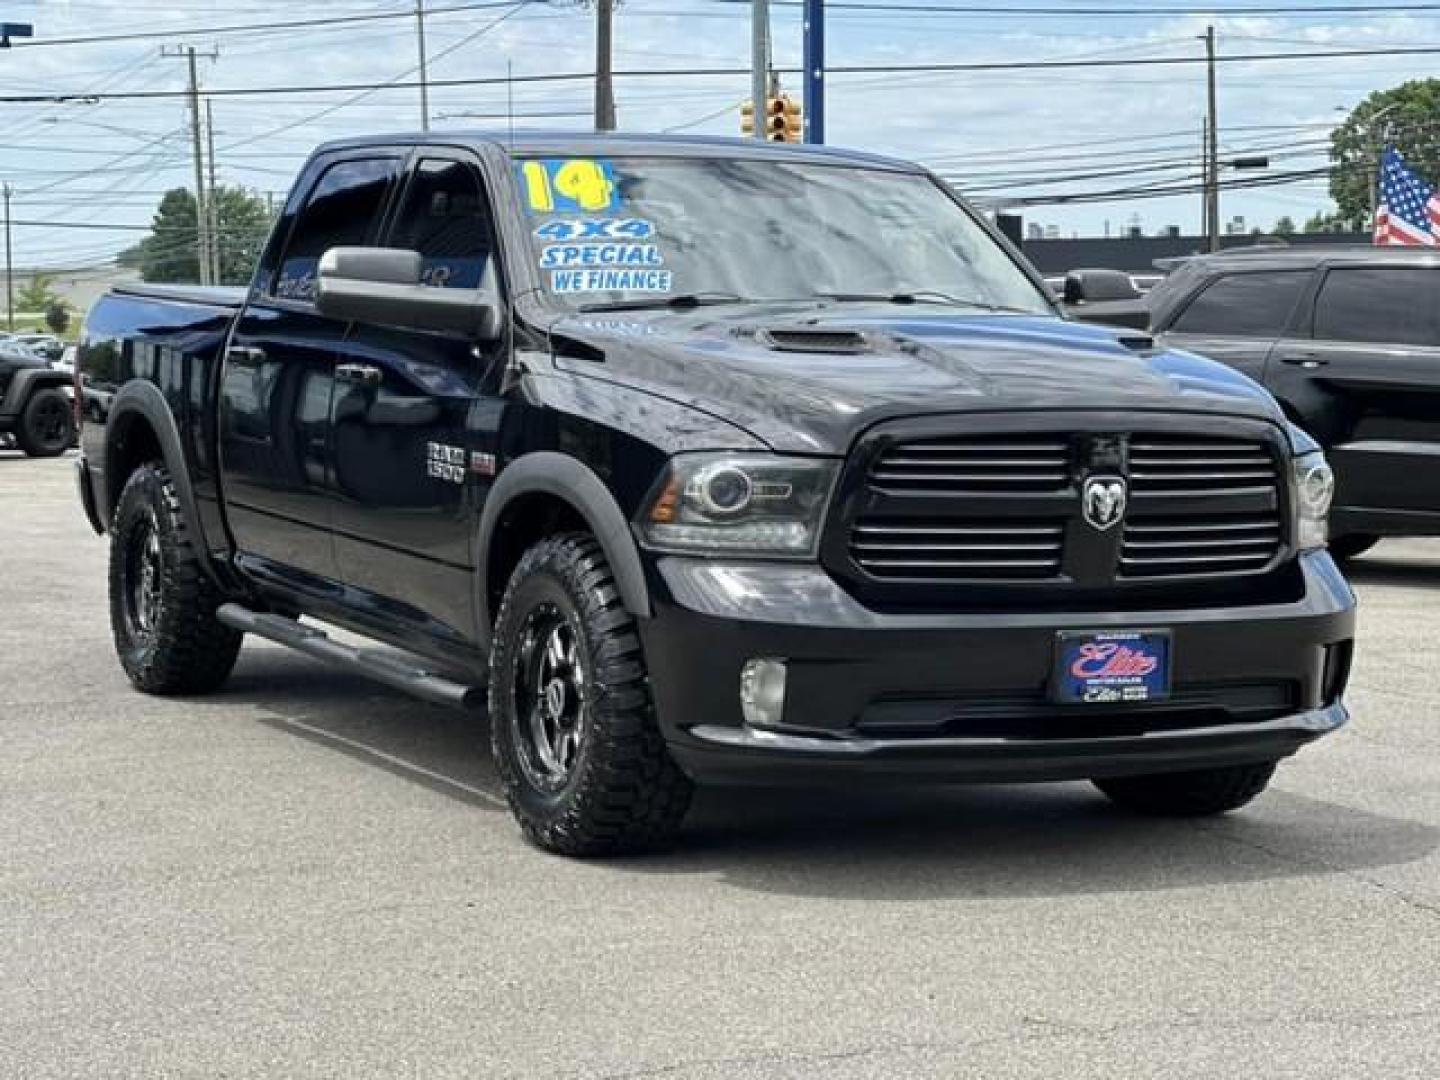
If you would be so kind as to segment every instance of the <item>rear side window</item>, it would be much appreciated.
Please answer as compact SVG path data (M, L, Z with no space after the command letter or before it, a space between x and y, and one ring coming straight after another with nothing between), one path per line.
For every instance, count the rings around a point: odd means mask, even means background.
M1440 346L1440 311L1440 270L1416 268L1356 268L1332 269L1325 278L1316 302L1313 334L1316 339L1339 341L1379 342L1425 346Z
M309 302L314 300L316 273L321 256L333 246L364 246L375 237L387 193L399 170L398 161L392 158L343 161L330 166L321 174L298 217L281 260L273 291L276 298Z
M1205 288L1183 311L1169 329L1183 333L1252 337L1278 337L1285 331L1297 302L1310 277L1310 270L1239 273L1220 277Z
M471 166L461 162L431 159L420 162L407 189L404 202L388 243L388 247L419 251L423 260L423 281L437 287L477 289L495 248L489 207L478 176Z

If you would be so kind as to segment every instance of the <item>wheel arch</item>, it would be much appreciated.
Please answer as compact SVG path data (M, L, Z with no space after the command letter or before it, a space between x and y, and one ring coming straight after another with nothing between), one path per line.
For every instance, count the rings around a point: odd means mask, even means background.
M0 402L0 411L17 416L23 411L33 392L42 389L62 388L71 385L71 379L64 372L46 367L26 367L14 372Z
M597 539L607 559L626 610L639 619L651 615L649 592L638 548L627 521L613 495L594 471L572 457L552 451L539 451L522 456L503 471L486 499L476 538L476 604L478 640L488 646L495 611L513 565L533 542L557 531L581 526ZM537 511L529 518L542 526L518 532L520 543L508 542L502 528L518 510Z
M100 493L105 501L98 509L103 522L108 523L125 485L136 469L149 461L159 460L169 473L188 526L194 531L199 550L210 551L194 491L177 424L168 403L158 387L149 382L133 381L122 387L111 402L105 434L103 481ZM208 559L202 559L201 564L212 579L219 580Z

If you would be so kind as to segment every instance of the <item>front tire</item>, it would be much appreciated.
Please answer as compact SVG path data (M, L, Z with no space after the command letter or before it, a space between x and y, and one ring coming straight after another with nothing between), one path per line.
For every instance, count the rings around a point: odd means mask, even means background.
M1115 803L1127 809L1151 816L1176 817L1199 817L1223 814L1243 807L1264 791L1275 771L1275 761L1257 764L1175 773L1104 779L1094 781L1097 787Z
M16 445L30 457L54 457L62 454L73 444L75 431L74 418L70 401L60 389L46 388L33 392L21 412L15 433Z
M207 556L196 548L191 528L184 519L173 480L162 466L153 463L140 466L129 478L118 501L111 528L110 603L113 637L122 667L135 687L152 695L203 693L220 688L236 663L243 634L219 622L214 613L224 598L200 562Z
M601 548L588 534L568 534L545 539L525 553L510 580L495 625L491 655L489 711L494 758L510 807L526 837L544 850L571 856L609 855L659 847L674 839L689 803L693 787L669 755L656 721L642 649L633 619L625 609Z

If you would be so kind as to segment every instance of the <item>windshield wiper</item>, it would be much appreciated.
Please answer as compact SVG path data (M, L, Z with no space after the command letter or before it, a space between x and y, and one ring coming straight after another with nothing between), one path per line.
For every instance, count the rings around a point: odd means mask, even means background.
M822 292L814 294L815 297L841 302L870 302L900 304L930 303L969 307L994 312L1002 312L1022 314L1035 314L1024 309L995 304L977 299L956 297L937 290L913 290L890 293L868 293Z
M732 293L718 292L686 293L667 296L652 296L605 302L588 303L579 305L577 310L584 312L619 311L658 308L687 309L706 305L749 302L747 298Z

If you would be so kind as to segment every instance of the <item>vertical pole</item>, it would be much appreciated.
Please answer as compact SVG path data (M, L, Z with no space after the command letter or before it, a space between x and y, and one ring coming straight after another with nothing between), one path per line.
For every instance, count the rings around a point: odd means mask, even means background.
M751 90L755 113L754 137L764 141L767 137L767 117L766 101L768 92L769 44L769 0L752 0L752 30L751 39L752 53Z
M824 0L804 0L803 17L804 21L803 58L804 75L803 98L805 142L822 145L825 141L825 92L824 81L825 55L825 23Z
M1209 251L1218 251L1220 244L1218 133L1215 47L1215 30L1213 25L1208 27L1205 37L1207 61L1207 103L1208 121L1207 144L1208 171L1207 182L1208 195L1207 201L1208 237Z
M211 98L205 101L208 162L208 220L211 260L211 283L218 285L223 283L221 270L222 260L222 235L220 225L220 212L218 196L217 169L215 149L215 131Z
M189 79L189 97L192 125L192 136L196 201L197 257L199 268L200 284L205 285L213 284L210 279L208 201L206 197L204 178L204 162L202 144L202 122L199 99L196 49L192 46L187 48Z
M415 13L416 17L421 120L421 130L428 133L430 129L430 118L427 51L425 32L425 13L424 0L416 0Z
M613 86L613 28L614 0L597 0L595 111L595 129L601 132L616 130L616 115Z
M1200 146L1202 170L1201 175L1201 222L1198 235L1202 238L1203 243L1208 247L1209 229L1209 180L1210 176L1208 143L1209 139L1209 118L1207 113L1202 119L1201 139Z
M5 224L5 261L7 328L13 332L14 326L13 264L12 259L11 218L11 210L12 188L7 181L0 188L3 193Z

